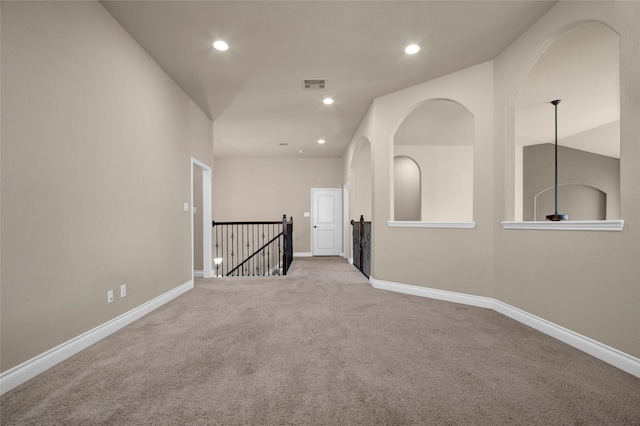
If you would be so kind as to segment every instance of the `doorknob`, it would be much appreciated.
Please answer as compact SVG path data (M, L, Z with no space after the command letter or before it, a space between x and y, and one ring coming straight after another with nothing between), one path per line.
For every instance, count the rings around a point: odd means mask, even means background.
M316 224L315 226L314 224L314 228L317 228Z

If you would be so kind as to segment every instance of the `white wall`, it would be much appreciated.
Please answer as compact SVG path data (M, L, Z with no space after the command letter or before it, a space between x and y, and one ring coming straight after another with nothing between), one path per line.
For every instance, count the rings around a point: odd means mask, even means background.
M343 182L341 158L275 158L219 157L214 160L213 176L213 202L214 206L213 217L215 221L277 221L282 219L283 214L294 219L294 239L293 244L295 253L311 253L311 217L304 217L304 212L311 212L311 188L339 188Z
M2 2L1 183L2 187L1 314L1 363L4 372L191 281L191 215L182 208L191 196L191 156L207 164L212 164L212 123L107 12L98 2ZM115 290L115 302L107 305L107 290ZM119 285L127 284L127 297L119 298Z
M493 182L493 91L493 63L485 63L417 86L376 99L365 119L376 124L361 127L352 140L352 146L364 137L371 141L373 164L373 249L372 274L373 278L408 284L485 295L491 294L493 283L493 266L492 252L485 247L493 245L491 223L493 216L492 186ZM405 117L418 106L431 99L449 99L464 106L474 116L473 181L473 219L482 224L475 229L423 229L391 228L386 224L392 217L393 159L394 151L393 136ZM347 151L348 162L352 157L353 148Z
M376 99L364 120L369 124L359 127L345 156L347 165L353 157L353 147L363 136L371 141L374 179L372 276L379 280L490 297L635 357L640 357L640 180L640 29L640 2L609 1L605 2L560 2L511 45L493 62L480 65ZM612 27L620 36L621 59L620 180L620 215L625 221L623 232L557 231L520 231L503 229L499 222L514 219L515 186L523 183L515 178L515 102L519 88L537 57L564 30L584 20L598 20ZM422 101L437 98L452 99L467 108L474 116L473 216L477 226L474 230L393 228L386 225L392 216L392 135L405 116Z
M514 161L514 106L517 94L530 68L548 45L564 31L583 21L596 20L608 25L620 35L621 76L620 133L621 148L620 171L620 217L626 221L622 232L587 232L509 231L498 228L496 232L496 298L504 302L636 357L640 356L640 267L638 261L640 254L640 124L640 49L640 2L560 2L495 60L496 118L496 212L496 221L513 219L515 172Z
M473 146L435 146L395 145L395 155L405 155L416 161L421 171L421 182L422 190L421 205L422 217L417 220L428 221L473 221Z
M372 179L371 148L369 141L363 140L358 151L357 157L354 161L354 167L350 171L352 183L349 190L352 194L353 202L350 208L350 213L353 220L359 220L362 215L366 221L371 221L373 185Z
M422 199L421 178L420 169L415 161L408 156L400 155L394 157L394 216L395 220L404 221L417 221L421 220Z

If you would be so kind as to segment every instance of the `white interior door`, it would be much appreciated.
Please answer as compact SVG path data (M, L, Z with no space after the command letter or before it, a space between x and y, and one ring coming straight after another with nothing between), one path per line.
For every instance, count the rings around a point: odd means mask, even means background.
M338 187L328 189L312 189L312 224L313 256L339 256L341 252L342 227L341 212L341 191Z

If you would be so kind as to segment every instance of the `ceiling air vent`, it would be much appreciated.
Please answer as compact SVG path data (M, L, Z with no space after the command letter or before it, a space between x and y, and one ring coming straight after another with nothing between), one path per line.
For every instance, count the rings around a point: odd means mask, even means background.
M306 90L324 90L326 86L326 80L324 79L307 79L303 80L303 89Z

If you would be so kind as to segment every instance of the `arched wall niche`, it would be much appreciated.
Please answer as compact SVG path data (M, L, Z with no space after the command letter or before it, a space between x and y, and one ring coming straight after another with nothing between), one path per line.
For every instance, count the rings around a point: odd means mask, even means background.
M472 113L461 104L451 99L436 98L423 101L414 106L397 125L392 137L392 180L396 177L394 163L396 157L407 157L413 159L420 171L420 193L416 195L420 204L420 218L416 221L429 222L469 222L473 220L473 170L474 148L474 118ZM404 213L397 216L394 210L398 204L395 181L392 185L391 200L393 221L406 221ZM407 203L408 199L401 202ZM401 197L407 196L403 193Z
M580 184L560 184L558 188L559 197L567 201L567 205L572 208L563 210L573 220L606 220L606 193L598 189L588 185ZM545 220L545 216L549 211L553 211L555 202L555 186L551 186L538 194L534 198L534 216L535 220L540 221Z
M422 198L421 191L421 173L419 165L410 157L402 155L394 157L394 212L396 221L421 221L421 202Z
M605 24L597 21L582 21L562 28L540 46L524 68L510 95L507 113L507 144L513 151L513 163L507 166L507 172L512 174L513 190L505 199L513 204L514 221L534 221L541 217L535 210L534 197L544 189L555 185L553 144L555 137L554 106L550 102L557 99L562 100L558 106L558 185L574 184L591 186L603 192L606 200L606 219L620 219L620 42L618 33ZM586 205L575 198L564 200L559 190L558 210L576 210L577 205ZM568 220L602 220L595 216L585 219L584 211L598 211L596 206L570 216Z
M373 186L372 153L371 144L368 138L362 136L357 143L351 160L350 169L350 217L354 220L358 220L362 214L367 222L372 220L372 204Z

